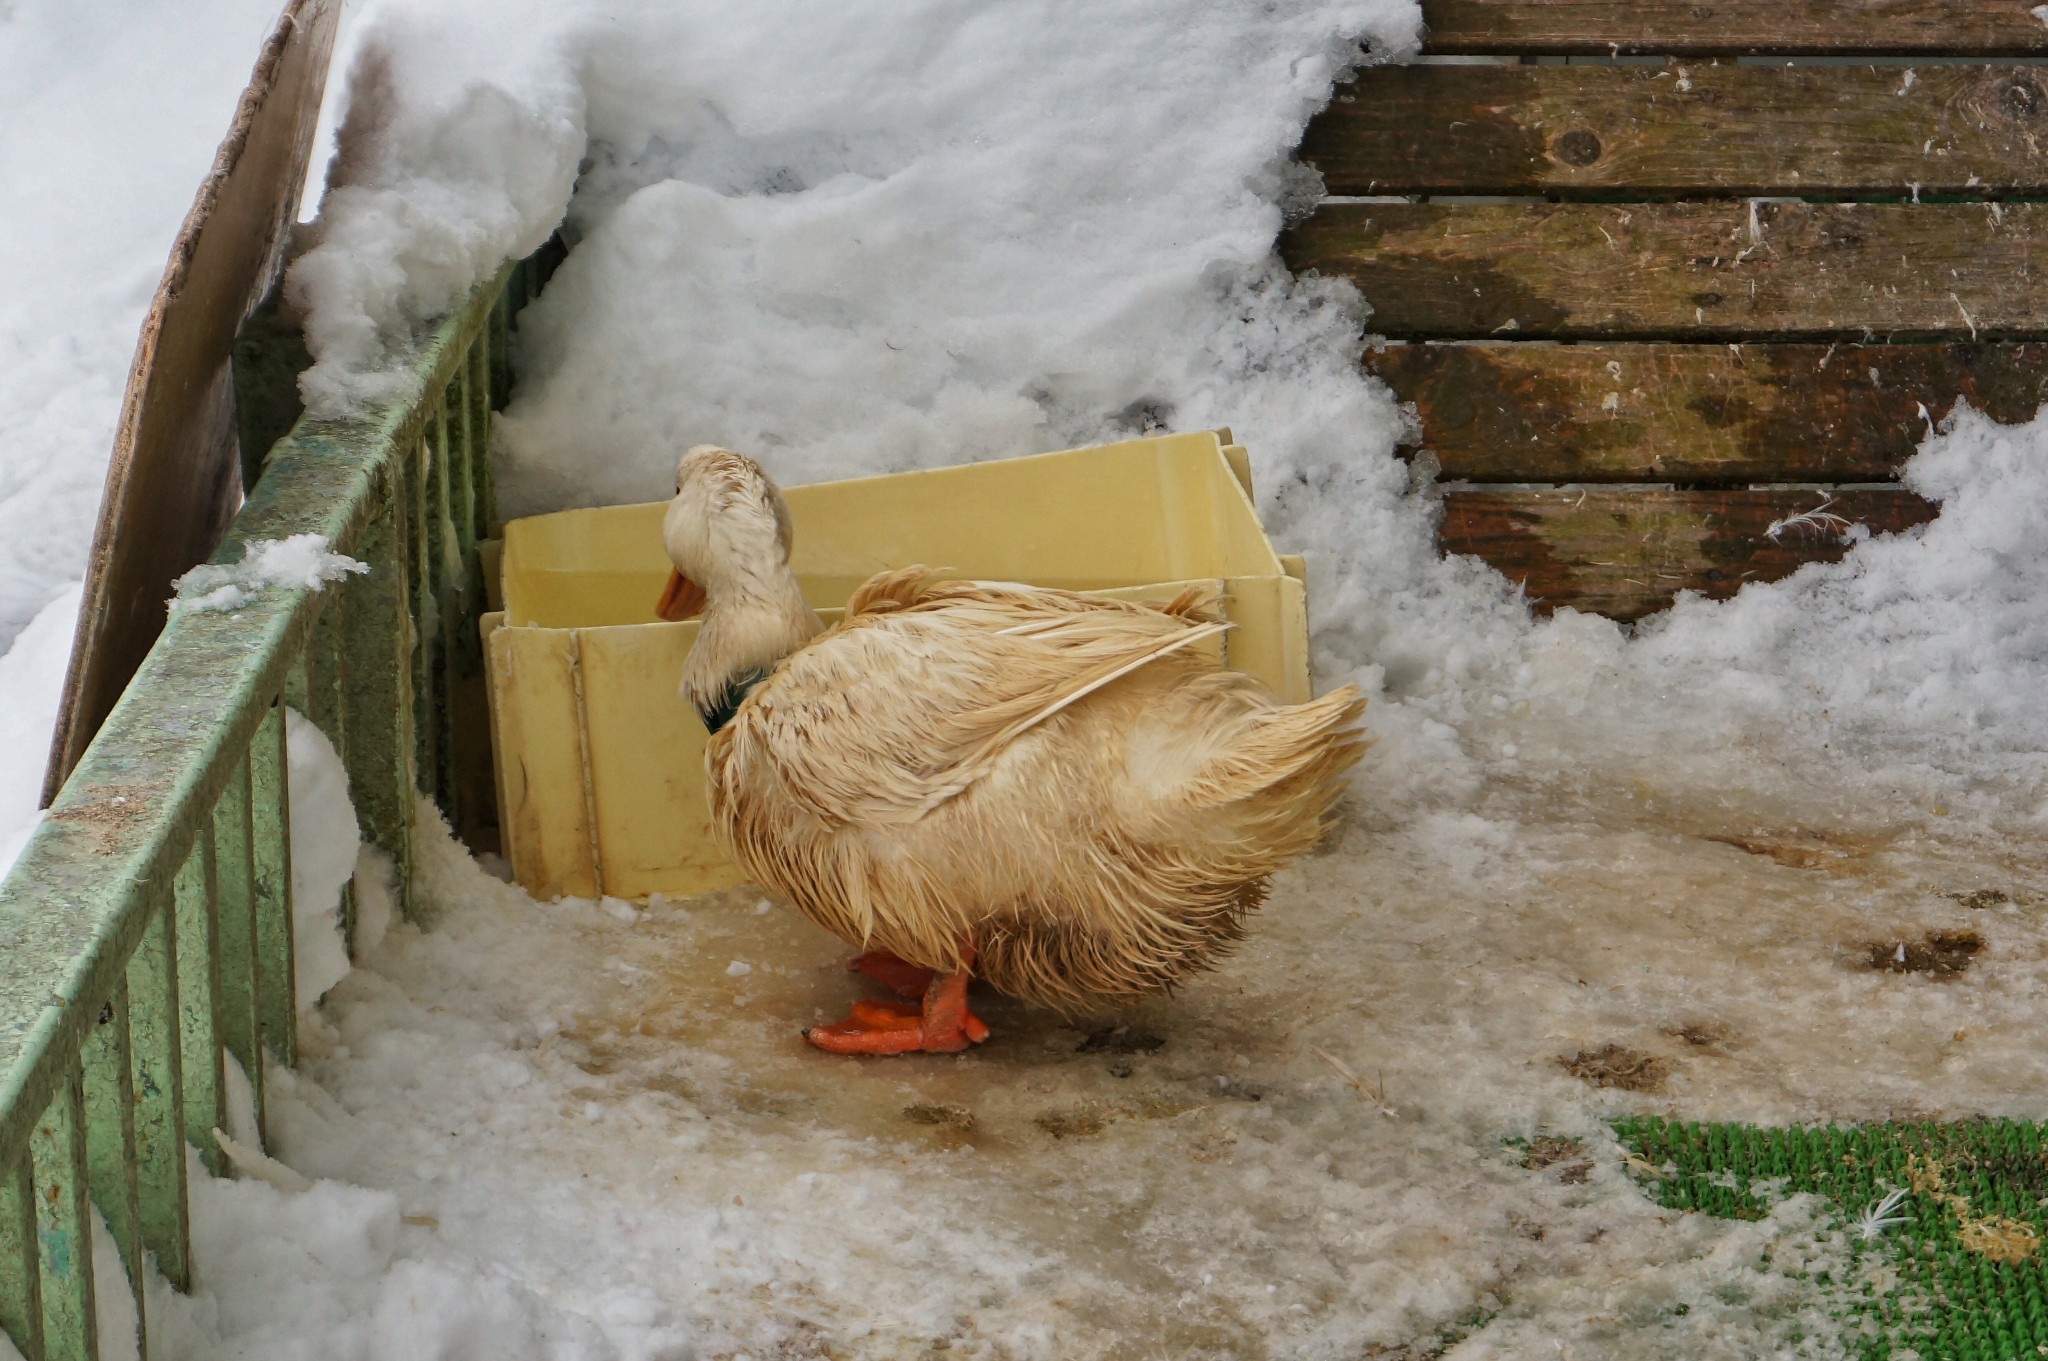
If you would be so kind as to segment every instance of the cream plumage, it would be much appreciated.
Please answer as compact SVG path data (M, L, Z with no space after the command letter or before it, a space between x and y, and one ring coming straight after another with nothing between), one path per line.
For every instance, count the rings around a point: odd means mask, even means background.
M1239 938L1273 871L1315 843L1363 742L1354 725L1364 702L1349 685L1306 705L1282 706L1253 678L1221 668L1192 646L1225 629L1197 592L1154 606L1110 602L1055 590L985 582L931 583L923 567L877 575L853 595L843 622L826 629L803 601L788 565L789 521L778 491L750 459L703 445L683 457L663 534L677 571L662 606L669 618L703 607L704 627L686 665L682 692L714 730L706 757L713 825L742 871L866 953L855 964L924 1004L863 1002L847 1022L807 1032L814 1044L848 1053L961 1048L987 1031L964 1007L970 970L1000 991L1067 1011L1159 991L1213 962Z

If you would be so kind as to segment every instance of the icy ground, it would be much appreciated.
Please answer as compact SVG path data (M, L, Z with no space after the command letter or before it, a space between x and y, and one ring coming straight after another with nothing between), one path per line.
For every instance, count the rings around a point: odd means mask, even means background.
M1937 985L1855 968L1868 921L1945 920L1968 911L1702 840L1646 817L1624 832L1587 816L1531 837L1536 856L1609 866L1562 876L1448 874L1442 848L1484 836L1471 826L1389 837L1362 827L1285 879L1254 940L1227 968L1170 999L1073 1026L989 998L982 1006L996 1037L971 1056L849 1063L807 1050L794 1032L862 994L838 943L745 890L681 903L539 905L485 875L434 826L423 884L433 929L400 928L330 995L301 1077L290 1085L274 1149L297 1170L379 1191L299 1209L270 1188L241 1185L214 1290L250 1331L227 1329L235 1356L340 1356L414 1326L438 1339L417 1355L695 1357L1343 1357L1462 1336L1452 1356L1688 1356L1826 1355L1825 1296L1760 1268L1832 1262L1841 1238L1802 1201L1755 1225L1659 1213L1634 1187L1597 1117L1665 1098L1605 1098L1562 1070L1558 1058L1616 1041L1671 1059L1670 1097L1697 1114L1881 1109L1871 1079L1906 1090L1959 1023L1995 1027L2020 1011L2014 986L2039 972L2038 950L2022 954L1996 983ZM1877 1024L1861 1036L1819 1035L1782 1005L1822 988ZM1760 904L1739 933L1686 919L1691 893ZM1965 1043L1956 1082L1994 1095L2041 1067L1978 1077ZM1585 1141L1537 1169L1514 1141L1541 1133ZM342 1265L300 1284L305 1254Z
M385 345L565 219L577 248L521 324L516 398L492 434L509 511L659 496L676 448L707 438L750 450L790 482L1076 445L1154 427L1232 426L1253 451L1263 517L1277 545L1308 554L1318 679L1362 683L1375 736L1340 837L1283 879L1245 949L1173 998L1076 1026L986 1001L996 1039L970 1056L855 1063L809 1053L794 1032L857 995L838 944L745 892L684 904L537 904L486 874L428 821L419 925L399 925L350 972L333 947L332 898L356 851L317 740L294 744L294 797L325 812L294 839L324 886L301 903L312 968L302 1069L274 1071L272 1152L294 1169L196 1187L200 1293L150 1292L153 1356L198 1358L1412 1357L1747 1357L1836 1354L1825 1289L1792 1270L1836 1263L1840 1226L1798 1199L1751 1225L1659 1213L1635 1187L1602 1119L1625 1109L1757 1121L2048 1113L2034 1023L2047 948L2048 872L2036 847L2048 808L2048 422L2007 430L1965 413L1906 472L1942 518L1720 605L1693 599L1633 631L1569 612L1538 620L1490 569L1435 553L1432 498L1396 453L1403 416L1356 367L1370 300L1280 271L1271 250L1285 213L1314 194L1285 153L1346 62L1412 45L1417 13L1405 0L775 3L371 0L359 13L335 179L291 281L318 361L304 388L320 411L388 393ZM0 391L2 506L36 534L0 540L0 635L22 625L75 569L120 382L105 329L134 324L99 297L54 387ZM0 661L0 848L21 816L72 607L58 600ZM137 230L107 268L43 242L51 266L0 338L52 332L68 278L154 279L163 251ZM120 65L53 63L52 9L0 9L0 59L68 81L79 128ZM240 79L257 36L195 22ZM68 402L92 418L50 438Z

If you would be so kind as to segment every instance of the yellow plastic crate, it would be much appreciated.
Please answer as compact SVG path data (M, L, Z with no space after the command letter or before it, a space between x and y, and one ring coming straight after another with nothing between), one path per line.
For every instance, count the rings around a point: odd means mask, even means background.
M711 837L703 774L704 728L677 688L698 624L659 622L652 612L670 569L659 533L666 502L563 512L508 523L499 562L503 609L482 617L502 837L517 881L536 897L695 893L739 881ZM1300 559L1276 555L1256 521L1247 454L1223 431L1156 437L1066 452L786 489L795 528L793 563L807 600L831 623L855 588L875 572L921 562L960 578L1019 581L1134 599L1165 599L1192 582L1214 582L1234 628L1219 639L1222 662L1257 676L1290 703L1310 698L1304 574Z

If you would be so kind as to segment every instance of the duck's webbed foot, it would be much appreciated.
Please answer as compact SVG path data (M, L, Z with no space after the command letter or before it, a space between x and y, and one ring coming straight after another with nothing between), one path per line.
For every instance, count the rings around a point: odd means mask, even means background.
M849 960L848 967L850 971L862 973L879 982L902 998L912 1001L922 998L934 979L934 972L908 963L887 950L869 950Z
M834 1053L883 1055L913 1052L958 1052L989 1037L988 1027L967 1008L967 990L973 955L968 948L958 969L935 977L888 955L882 956L898 969L925 973L929 979L921 1003L889 1000L864 1000L855 1004L846 1020L833 1025L813 1027L803 1032L808 1043ZM854 963L858 970L881 979L882 975L862 962L882 952L871 952Z

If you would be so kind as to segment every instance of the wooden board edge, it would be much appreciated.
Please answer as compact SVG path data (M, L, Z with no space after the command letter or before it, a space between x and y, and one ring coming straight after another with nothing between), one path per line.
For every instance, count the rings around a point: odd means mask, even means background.
M304 123L307 144L323 98L343 0L290 0L260 50L229 127L183 221L137 338L88 559L85 586L50 749L40 803L48 807L96 732L105 714L87 715L86 696L108 644L108 579L120 547L116 539L165 319L182 294L224 186L241 161L260 117L295 46L305 50L313 75L294 112ZM251 297L244 301L244 315L261 300L282 270L290 225L295 213L288 210L265 249L266 261ZM310 160L310 144L294 160L294 173L285 200L295 210Z

